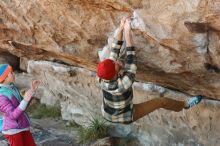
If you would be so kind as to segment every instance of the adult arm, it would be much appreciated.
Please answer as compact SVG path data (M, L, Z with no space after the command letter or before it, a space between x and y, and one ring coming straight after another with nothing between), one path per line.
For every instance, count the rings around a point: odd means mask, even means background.
M110 54L109 59L116 61L117 61L117 60L119 56L120 50L123 43L122 39L123 35L123 31L126 18L126 17L122 19L119 27L115 38L114 39L113 43L111 45L111 50Z
M130 19L127 19L125 23L124 30L125 37L126 43L126 61L124 69L124 74L120 82L122 87L121 88L122 92L123 92L132 86L132 85L134 81L137 68L136 63L135 47L133 46L133 42L132 37L130 23Z

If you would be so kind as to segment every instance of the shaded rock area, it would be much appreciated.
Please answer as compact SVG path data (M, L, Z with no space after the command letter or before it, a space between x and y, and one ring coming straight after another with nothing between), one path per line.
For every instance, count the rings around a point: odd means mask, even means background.
M120 137L108 137L101 139L95 140L89 143L85 144L81 144L77 142L79 137L77 129L77 127L72 127L68 126L68 121L64 121L60 119L47 118L39 119L33 119L32 117L31 122L31 131L36 142L37 146L119 146L117 145L126 146L132 146L136 145L139 146L140 144L136 138L132 137L128 137L124 138ZM0 136L0 145L3 146L8 146L8 142L7 141L1 133Z
M20 64L19 63L19 57L18 57L6 52L1 52L0 50L0 61L1 65L3 63L9 63L13 68L13 69L17 70L15 69L19 69Z
M77 133L76 131L68 129L65 124L67 122L61 121L63 120L47 119L41 119L39 120L35 119L31 119L32 123L31 131L36 142L37 146L78 146L80 145L76 143ZM8 146L7 143L7 142L3 136L1 134L0 142L1 146Z

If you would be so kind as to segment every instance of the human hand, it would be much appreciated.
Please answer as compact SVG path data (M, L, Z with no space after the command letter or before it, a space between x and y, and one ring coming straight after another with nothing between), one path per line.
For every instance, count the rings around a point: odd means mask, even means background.
M25 101L29 102L32 98L36 91L40 83L41 82L37 80L33 80L31 84L31 88L25 92L24 96L23 96Z
M40 83L40 81L38 80L33 80L31 86L31 90L33 90L35 92L37 89Z

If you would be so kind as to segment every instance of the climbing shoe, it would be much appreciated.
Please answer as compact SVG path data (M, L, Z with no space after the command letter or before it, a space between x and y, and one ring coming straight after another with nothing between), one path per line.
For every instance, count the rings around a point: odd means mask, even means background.
M194 96L190 98L186 101L186 105L185 109L188 109L194 106L194 105L198 105L196 104L200 103L201 99L202 101L202 96L200 95L196 95L198 96Z

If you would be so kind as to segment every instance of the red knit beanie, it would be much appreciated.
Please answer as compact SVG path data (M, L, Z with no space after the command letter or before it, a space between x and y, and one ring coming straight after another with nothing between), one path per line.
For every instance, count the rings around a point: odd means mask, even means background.
M96 69L97 74L101 79L110 80L114 78L115 74L116 74L114 61L110 59L105 59L105 60L99 63Z

